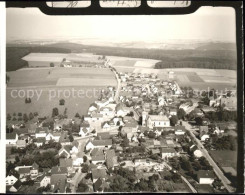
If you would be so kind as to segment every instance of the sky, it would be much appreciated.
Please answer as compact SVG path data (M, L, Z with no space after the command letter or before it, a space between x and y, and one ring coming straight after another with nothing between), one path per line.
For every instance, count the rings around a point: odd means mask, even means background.
M74 37L85 38L90 38L115 41L148 41L159 42L171 39L184 40L190 40L194 39L218 41L229 42L235 42L235 12L233 8L217 7L200 7L195 13L184 15L161 15L156 16L152 15L130 16L118 16L114 15L110 16L49 16L44 14L37 8L7 8L7 18L6 25L7 41L15 39L29 40L30 39L55 39L59 38L66 39L70 39Z

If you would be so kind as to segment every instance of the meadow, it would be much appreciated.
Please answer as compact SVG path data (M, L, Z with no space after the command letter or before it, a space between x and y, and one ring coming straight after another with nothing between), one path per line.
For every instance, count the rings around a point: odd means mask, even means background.
M99 91L109 86L115 86L116 88L117 82L114 74L110 69L104 68L99 69L95 68L26 68L15 71L9 72L8 73L10 80L7 86L6 94L7 102L7 114L19 113L26 114L38 112L40 117L51 116L53 107L57 107L60 114L64 113L65 108L67 108L67 113L68 117L73 118L77 112L81 115L87 114L87 110L90 104L99 98L98 97ZM31 103L26 104L25 99L27 96L27 91L34 91L33 99L31 97ZM59 105L59 99L65 99L65 105L63 106Z

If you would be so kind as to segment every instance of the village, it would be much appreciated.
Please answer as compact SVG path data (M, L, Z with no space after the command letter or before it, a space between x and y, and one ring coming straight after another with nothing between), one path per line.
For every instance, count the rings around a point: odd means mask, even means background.
M224 170L210 157L209 150L216 151L223 149L235 150L236 145L233 137L229 135L230 131L234 132L236 125L221 124L213 122L215 117L220 117L220 113L226 112L221 116L232 118L226 114L236 110L236 94L229 92L219 94L213 93L209 98L205 93L202 98L196 97L184 88L180 87L174 78L174 72L169 72L168 80L160 80L156 74L147 74L128 72L119 72L107 62L107 67L114 73L117 80L117 87L109 86L101 92L100 98L91 104L88 109L87 115L81 116L77 113L73 119L58 113L58 108L53 108L52 118L40 118L37 113L33 113L25 122L14 121L7 118L7 129L6 138L7 152L6 163L7 171L6 180L7 192L16 193L26 193L30 192L43 193L107 192L165 192L188 192L197 193L232 192L234 187L224 174L225 170L236 171L229 166Z

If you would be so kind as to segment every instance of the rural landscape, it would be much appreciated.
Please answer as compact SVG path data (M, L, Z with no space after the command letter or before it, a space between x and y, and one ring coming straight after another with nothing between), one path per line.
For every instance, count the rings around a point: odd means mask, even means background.
M7 42L6 51L6 193L91 193L132 192L231 193L236 191L237 183L237 54L235 42L227 41L178 39L169 41L123 41L105 41L101 38L87 39L83 38L58 40L41 38L37 39L15 39Z

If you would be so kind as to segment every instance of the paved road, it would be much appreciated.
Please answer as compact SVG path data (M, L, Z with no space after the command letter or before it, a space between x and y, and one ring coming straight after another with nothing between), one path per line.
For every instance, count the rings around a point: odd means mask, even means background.
M184 121L182 121L182 125L185 126L186 130L188 130L191 136L195 141L199 150L203 153L204 156L208 161L212 167L213 167L214 171L218 177L222 182L224 186L227 190L229 192L234 192L234 189L228 184L232 183L225 177L223 173L211 157L208 152L204 147L200 140L196 138L196 137L192 132L191 126L188 122Z

